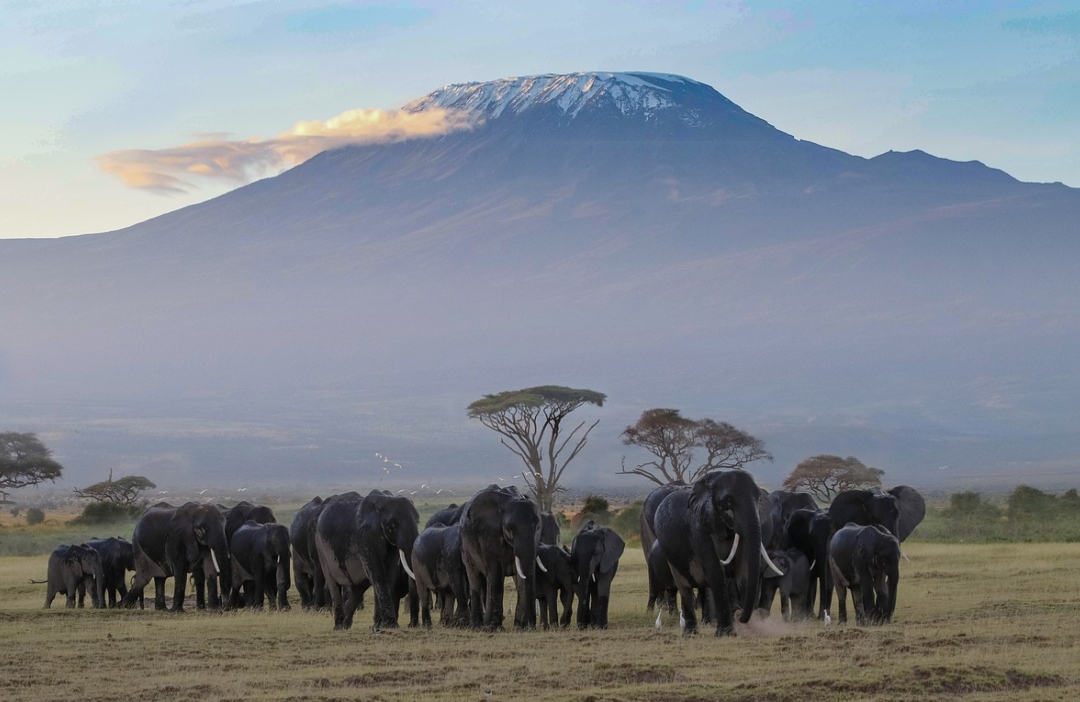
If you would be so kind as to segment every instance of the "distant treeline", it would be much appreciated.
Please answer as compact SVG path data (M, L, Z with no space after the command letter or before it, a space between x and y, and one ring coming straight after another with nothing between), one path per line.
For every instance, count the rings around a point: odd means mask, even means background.
M928 508L926 519L914 533L913 538L925 541L952 542L1080 542L1080 495L1075 487L1057 496L1026 485L1020 485L1011 491L1004 502L988 499L973 490L951 494L946 506Z

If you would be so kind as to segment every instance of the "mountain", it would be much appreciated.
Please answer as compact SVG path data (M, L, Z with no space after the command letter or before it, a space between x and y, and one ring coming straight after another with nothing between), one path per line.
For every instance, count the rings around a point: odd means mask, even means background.
M525 77L446 86L402 108L468 110L472 127L443 136L329 150L282 174L122 230L54 240L0 240L0 426L41 433L77 484L97 480L111 467L175 484L330 483L368 488L398 481L490 482L517 469L493 433L466 418L465 407L483 394L538 384L562 384L607 392L610 402L582 415L602 419L573 470L578 483L647 487L613 475L624 452L618 433L648 407L678 407L688 416L726 420L764 439L776 460L754 469L761 482L776 486L800 459L823 452L854 456L886 470L886 482L976 487L997 481L1050 485L1075 482L1080 461L1079 397L1080 191L1058 185L1024 183L978 162L956 163L918 151L863 158L792 137L743 110L708 85L678 76L648 73L584 73ZM396 457L405 472L387 477L375 453Z

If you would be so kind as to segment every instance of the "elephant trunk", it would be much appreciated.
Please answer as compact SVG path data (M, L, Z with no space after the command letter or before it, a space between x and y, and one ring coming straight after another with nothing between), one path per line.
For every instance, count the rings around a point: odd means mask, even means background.
M279 607L284 608L288 606L287 593L291 585L290 578L290 563L288 551L279 558L276 571L277 597Z
M538 534L526 533L515 538L513 546L516 573L518 577L517 584L520 602L529 603L522 608L522 618L521 625L526 628L536 628L536 610L535 606L536 596L536 561L538 557Z
M742 536L740 543L741 557L738 561L737 581L741 595L741 609L739 619L740 623L747 623L758 603L760 591L761 557L763 549L761 527L756 502L749 502L741 511L736 521L736 529ZM714 596L723 597L724 593L714 593Z
M211 539L209 545L209 559L211 567L218 572L211 575L208 569L206 573L209 587L210 603L212 607L227 607L228 601L227 595L232 592L232 561L223 530L220 534ZM220 599L217 591L219 579L220 579Z

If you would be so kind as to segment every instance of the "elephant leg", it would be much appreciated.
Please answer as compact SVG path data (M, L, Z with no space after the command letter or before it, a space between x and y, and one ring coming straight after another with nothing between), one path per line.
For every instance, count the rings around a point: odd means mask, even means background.
M355 585L351 585L343 589L342 621L342 629L348 630L352 627L355 613L359 606L363 594L363 590ZM377 622L374 626L378 627Z
M847 593L847 589L843 584L838 582L835 586L838 603L837 611L838 615L837 619L840 624L846 623L847 619L847 607L846 603Z
M687 635L693 635L697 633L697 617L694 593L692 587L688 586L680 586L679 590L682 607L681 617L684 624L683 634ZM579 608L585 605L579 602Z
M333 612L334 626L335 630L345 629L344 620L344 599L341 586L336 583L332 582L329 585L330 606Z
M790 622L792 617L791 612L791 601L789 593L782 590L780 593L780 598L782 618L784 622Z
M255 579L249 582L245 582L245 587L250 586L250 593L248 596L248 606L260 610L264 608L265 585L264 578L256 573Z
M484 619L484 611L486 587L486 582L479 570L474 567L467 568L467 577L470 595L469 600L469 627L475 629L479 629L483 627Z
M299 559L294 557L292 564L293 572L293 579L299 596L302 609L308 610L312 608L313 604L313 595L311 586L311 582L299 561Z
M567 628L570 624L573 613L573 590L569 587L564 587L559 589L559 594L563 611L559 621L560 627Z
M185 607L183 607L186 595L186 588L187 574L184 570L179 570L173 574L174 580L174 586L173 603L172 612L183 612Z

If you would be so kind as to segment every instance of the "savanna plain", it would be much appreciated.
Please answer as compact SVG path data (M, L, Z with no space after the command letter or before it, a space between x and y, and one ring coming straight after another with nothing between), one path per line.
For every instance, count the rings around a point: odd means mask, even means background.
M292 611L187 612L179 615L151 610L65 610L61 595L49 610L42 609L45 587L27 581L45 578L47 555L0 557L0 701L79 700L90 702L121 700L264 700L277 702L369 700L456 700L731 701L972 700L1080 700L1080 543L1001 544L927 543L915 536L905 544L896 614L889 625L870 628L815 622L782 623L777 602L767 620L756 616L733 637L682 636L676 617L668 616L657 631L654 613L645 612L648 581L639 544L629 543L614 581L609 629L482 633L441 627L371 632L371 608L358 612L354 629L334 632L330 613L301 611L294 590ZM73 541L95 535L131 535L121 529L88 529L85 535L45 524L30 534L9 524L0 529L0 545L9 540ZM507 608L513 610L512 582L507 580ZM280 521L289 523L292 510L276 510Z

